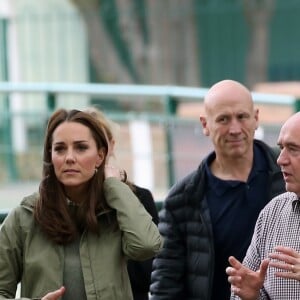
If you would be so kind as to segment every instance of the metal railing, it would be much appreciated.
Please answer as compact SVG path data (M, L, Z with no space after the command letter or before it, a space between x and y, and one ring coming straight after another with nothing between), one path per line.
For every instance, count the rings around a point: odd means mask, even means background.
M208 90L207 88L186 87L174 86L159 86L114 84L62 83L27 83L5 82L0 82L0 93L7 95L7 109L5 113L10 114L10 95L16 93L39 93L45 95L46 103L49 112L55 109L58 96L64 94L71 94L93 96L119 96L118 101L123 102L122 98L127 96L126 101L131 101L135 103L151 101L155 100L161 102L163 106L163 111L159 114L151 113L151 118L176 118L176 111L177 105L183 102L202 102ZM296 97L288 95L266 94L253 92L253 98L255 103L259 104L276 105L280 105L292 107L297 111L299 110L299 101ZM169 139L170 135L168 125L166 128L168 159L168 173L170 186L174 183L173 156L172 146ZM4 220L10 210L0 210L0 224ZM159 211L162 205L162 201L157 201L157 207ZM7 129L10 130L9 123L11 115L6 118L8 124ZM12 163L13 158L12 156L8 159L8 163ZM8 151L8 155L12 155L13 151ZM12 149L12 145L8 145L8 149ZM131 111L130 114L129 118L132 118L132 113ZM106 101L107 97L102 100ZM135 118L138 114L133 116ZM13 170L10 172L13 174ZM13 166L8 167L13 168Z
M16 173L14 165L13 149L10 132L11 132L11 111L9 98L11 94L18 93L26 94L27 93L35 93L44 94L47 104L48 111L51 112L56 106L58 96L65 94L69 94L91 96L114 96L121 97L116 101L123 102L122 98L127 96L126 101L131 101L135 103L145 102L155 100L161 102L163 106L161 114L151 113L149 117L159 119L166 119L176 117L176 110L179 103L184 102L201 102L204 98L208 88L185 87L175 86L162 86L115 84L68 83L52 83L48 82L40 83L34 83L0 82L0 93L8 95L6 100L5 111L1 113L6 124L7 150L7 160L10 176L13 181L16 177ZM278 105L293 106L295 110L299 110L299 101L295 96L287 95L253 93L254 102L259 104ZM174 182L174 170L173 166L174 162L171 140L170 128L166 125L166 137L168 160L168 174L170 187ZM136 118L137 115L128 114L130 118ZM112 99L104 98L103 101L107 101ZM124 112L122 112L124 118Z
M195 102L203 99L208 90L207 88L187 87L174 86L146 85L107 84L79 83L53 83L49 82L41 83L27 83L5 82L0 82L0 93L43 93L55 98L56 95L61 94L75 94L94 95L127 96L137 96L160 97L160 100L168 103L169 99L174 99L175 102L180 101ZM289 95L268 94L252 92L254 103L276 105L294 105L298 100L295 96ZM132 101L137 101L136 99L132 98Z

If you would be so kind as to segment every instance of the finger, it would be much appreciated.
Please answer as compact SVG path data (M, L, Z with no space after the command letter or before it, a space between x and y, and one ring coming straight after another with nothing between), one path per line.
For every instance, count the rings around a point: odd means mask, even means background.
M273 262L273 261L268 264L272 267L286 271L292 271L292 269L294 265L280 262L275 262L277 261Z
M43 300L57 300L63 295L65 291L65 287L62 287L58 289L45 295L42 299Z
M292 248L291 247L277 246L273 249L275 249L275 251L286 255L289 256L296 257L294 258L299 258L300 256L300 254Z
M229 275L234 275L235 271L235 269L231 267L227 267L225 270L226 274Z
M232 267L228 267L225 269L225 273L229 276L236 276L234 277L238 276L240 277L238 270Z
M55 295L58 296L62 296L65 292L65 288L63 285L62 287L55 291L54 292Z
M284 254L278 253L278 252L276 253L271 253L270 252L269 257L272 259L280 261L286 264L296 264L297 262L297 258L296 260L295 256Z
M240 284L241 280L242 280L241 276L228 276L228 281L230 284L235 285Z
M262 261L260 266L259 273L260 271L260 276L261 278L265 278L269 264L270 264L270 261L267 259L266 259Z
M239 269L243 266L241 262L234 257L232 256L231 255L228 259L229 262L232 267L236 269Z
M289 271L283 272L284 271L276 272L275 271L275 276L282 278L290 279L294 279L299 280L297 272L294 266L290 264Z

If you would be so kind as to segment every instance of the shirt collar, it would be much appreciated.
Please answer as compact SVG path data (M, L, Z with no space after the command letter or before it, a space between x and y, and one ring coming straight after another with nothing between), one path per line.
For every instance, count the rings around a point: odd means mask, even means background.
M205 165L206 174L207 174L210 187L214 189L217 195L221 196L223 194L229 189L245 183L237 180L222 180L217 177L213 175L209 167L214 160L215 160L216 156L215 152L212 152L207 158ZM265 171L268 169L267 162L265 157L261 149L256 145L254 145L254 158L252 168L248 177L247 183L248 182L260 172Z
M242 183L241 182L236 180L223 180L215 176L211 171L209 166L215 158L216 156L214 151L213 153L212 153L208 156L206 161L205 164L205 168L208 179L209 185L209 187L215 191L215 193L219 196L223 195L227 190L237 186Z
M292 208L293 212L296 212L298 210L299 212L300 208L300 199L299 197L295 197L292 201Z

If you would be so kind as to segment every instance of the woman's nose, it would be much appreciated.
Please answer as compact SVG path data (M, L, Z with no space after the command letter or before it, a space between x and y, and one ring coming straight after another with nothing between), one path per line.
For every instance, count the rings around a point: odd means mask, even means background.
M75 161L75 157L73 152L72 150L68 150L67 153L66 158L66 162L69 163L73 162Z

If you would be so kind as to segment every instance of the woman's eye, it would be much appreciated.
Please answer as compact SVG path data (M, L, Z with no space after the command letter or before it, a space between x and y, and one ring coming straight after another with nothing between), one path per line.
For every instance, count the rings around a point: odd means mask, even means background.
M84 151L89 148L88 147L87 145L78 145L77 148L79 151Z
M60 146L58 147L54 147L54 151L58 153L59 153L63 152L65 148Z

